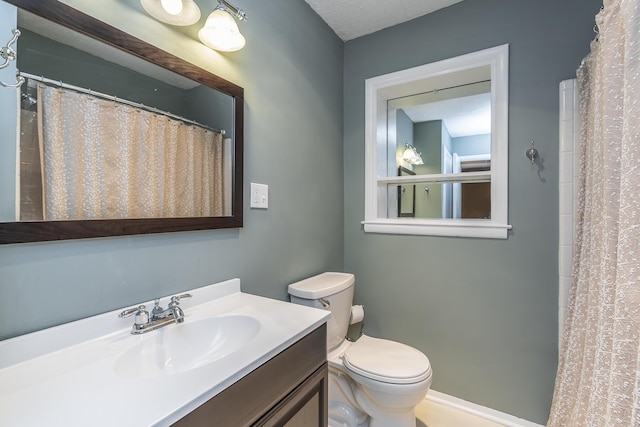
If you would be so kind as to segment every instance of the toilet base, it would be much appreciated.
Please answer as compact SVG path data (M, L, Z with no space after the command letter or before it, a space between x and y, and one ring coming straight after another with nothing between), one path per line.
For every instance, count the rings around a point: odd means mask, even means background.
M426 394L431 382L431 378L419 384L414 385L413 396L409 395L399 396L397 402L392 399L393 395L388 395L383 399L376 390L363 388L354 377L361 379L358 375L353 373L347 374L340 365L335 364L335 359L330 359L328 392L329 398L329 427L416 427L415 406ZM379 406L378 401L383 401L388 404L384 407ZM408 388L404 384L401 388Z
M389 426L400 427L416 427L415 408L425 397L431 385L432 376L418 383L397 385L383 384L352 372L350 376L356 385L353 389L355 399L359 407L371 417L369 427L385 427Z
M353 383L344 373L337 369L330 366L329 371L328 394L329 397L328 408L329 427L369 427L369 416L363 412L354 400L353 391Z
M338 404L337 405L329 402L328 427L370 427L368 416L363 421L359 421L359 418L352 408L344 405Z
M415 406L391 409L386 407L385 410L374 404L368 396L360 389L356 389L355 396L359 404L370 416L368 426L371 427L387 427L391 426L396 427L416 427Z

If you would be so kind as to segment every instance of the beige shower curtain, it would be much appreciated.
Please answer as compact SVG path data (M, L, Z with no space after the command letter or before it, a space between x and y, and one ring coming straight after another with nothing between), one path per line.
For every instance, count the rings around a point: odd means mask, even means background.
M72 91L38 84L39 119L43 174L45 220L57 220L221 216L224 211L223 188L223 142L220 134L161 115L119 103Z
M640 9L640 0L612 0L604 2L604 8L596 17L600 35L578 72L582 128L580 148L579 195L574 262L569 307L549 424L550 427L605 427L640 426Z

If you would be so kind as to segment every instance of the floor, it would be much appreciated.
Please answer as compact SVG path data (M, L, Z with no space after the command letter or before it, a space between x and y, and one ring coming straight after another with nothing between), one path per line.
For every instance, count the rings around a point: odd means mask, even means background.
M504 427L503 425L477 416L464 411L429 400L424 399L416 408L416 427Z

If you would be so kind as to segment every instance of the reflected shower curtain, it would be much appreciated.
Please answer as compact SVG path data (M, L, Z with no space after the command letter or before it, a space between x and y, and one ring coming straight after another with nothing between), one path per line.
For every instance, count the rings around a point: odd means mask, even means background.
M39 121L43 172L44 204L45 220L57 220L221 216L224 212L223 187L223 142L220 134L161 115L119 103L72 91L38 84Z
M549 423L549 427L573 427L640 426L640 8L638 0L605 0L603 9L596 17L599 35L578 73L582 127L580 144L579 203L576 220L576 240L569 308Z

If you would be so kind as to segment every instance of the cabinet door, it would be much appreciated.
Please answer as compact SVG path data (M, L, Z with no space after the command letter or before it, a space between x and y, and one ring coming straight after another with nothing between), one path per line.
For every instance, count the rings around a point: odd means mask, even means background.
M328 395L328 368L326 363L315 372L278 404L253 425L253 427L326 427L328 422L327 416Z

